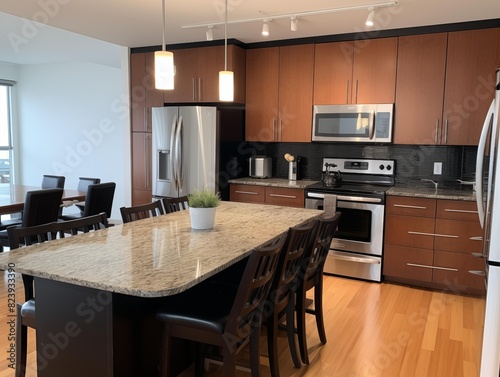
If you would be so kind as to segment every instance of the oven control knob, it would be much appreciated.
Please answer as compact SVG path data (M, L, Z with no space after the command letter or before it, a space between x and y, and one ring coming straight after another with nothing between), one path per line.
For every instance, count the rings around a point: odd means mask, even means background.
M385 166L384 168L384 165L381 164L379 167L380 170L384 170Z
M392 169L391 165L387 165L386 169L387 167L387 170L391 171L390 170Z

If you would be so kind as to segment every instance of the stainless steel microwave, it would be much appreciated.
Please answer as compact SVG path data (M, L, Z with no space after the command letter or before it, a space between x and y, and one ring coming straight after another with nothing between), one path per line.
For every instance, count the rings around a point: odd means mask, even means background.
M315 105L313 108L313 120L312 141L341 142L376 143L392 143L393 117L394 104L354 104L352 105Z

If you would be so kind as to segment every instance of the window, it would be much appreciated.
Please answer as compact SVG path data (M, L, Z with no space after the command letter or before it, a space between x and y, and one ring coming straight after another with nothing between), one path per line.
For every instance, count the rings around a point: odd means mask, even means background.
M13 150L12 145L12 138L11 134L12 126L11 97L12 82L7 82L0 80L0 184L11 183L13 166L12 163L12 154Z

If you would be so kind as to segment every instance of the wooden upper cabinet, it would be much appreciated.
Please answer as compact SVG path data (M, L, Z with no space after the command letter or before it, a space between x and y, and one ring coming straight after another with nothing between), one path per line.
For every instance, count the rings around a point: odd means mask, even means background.
M362 40L346 42L336 42L316 45L314 79L314 104L378 103L394 103L395 99L396 66L397 58L398 38L385 38L381 39Z
M448 46L443 114L444 127L441 144L449 145L477 145L485 116L494 96L495 70L500 63L500 28L487 29L453 32L448 34Z
M252 49L247 51L246 62L246 141L275 141L275 133L278 114L278 96L279 74L279 47L273 47L271 48Z
M345 104L349 103L351 96L353 57L353 41L349 42L340 42L317 44L315 48L314 87L314 105L327 104Z
M163 106L163 91L155 89L154 72L154 53L139 53L130 55L130 75L131 109L132 131L141 132L151 132L152 127L151 122L151 107Z
M303 45L254 49L247 51L246 139L248 141L268 141L311 142L313 77L314 63L314 44Z
M440 130L442 122L442 105L444 90L447 38L446 32L426 35L404 36L399 38L395 114L394 144L440 144Z
M357 40L354 42L353 57L353 87L351 99L351 103L395 103L395 97L396 67L397 59L398 37L391 38L364 40Z
M219 102L219 71L224 70L224 46L213 46L209 47L174 50L174 63L176 68L176 72L174 80L174 90L170 91L165 91L164 97L166 103L185 102ZM234 71L234 102L239 103L245 103L245 50L231 44L228 49L227 69Z
M312 122L313 86L314 56L314 44L280 47L279 84L279 115L277 133L278 131L277 140L285 142L311 142Z

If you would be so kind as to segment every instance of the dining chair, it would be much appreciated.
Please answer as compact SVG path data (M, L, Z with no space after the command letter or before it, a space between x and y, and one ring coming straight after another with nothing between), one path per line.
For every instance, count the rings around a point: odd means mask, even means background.
M53 240L57 238L64 238L68 234L75 235L82 232L86 233L90 231L108 227L107 218L105 212L97 215L69 221L61 222L53 222L36 226L20 227L13 227L7 229L10 250L16 250L22 245L27 246L41 243ZM34 295L34 281L33 276L22 274L24 288L25 300L24 304L16 303L17 312L16 317L16 338L15 347L16 351L15 370L15 377L24 377L26 372L27 346L27 339L28 327L36 329L36 303Z
M100 178L79 177L79 181L78 183L77 190L81 192L87 192L88 188L89 185L93 184L97 184L101 182ZM81 214L83 214L85 203L84 201L76 203L75 202L75 206L80 210Z
M182 338L201 343L213 345L222 349L223 373L224 377L234 377L236 370L236 355L249 341L251 370L252 377L260 376L259 345L260 328L262 319L262 307L268 295L278 262L279 256L286 238L282 236L273 242L254 249L248 260L239 285L219 284L209 281L202 282L182 293L171 297L159 308L156 314L157 319L164 323L161 351L160 376L171 376L170 365L171 341L173 337ZM203 373L203 353L200 345L197 349L195 368L195 375L200 377Z
M180 196L182 197L172 198L162 198L161 201L162 201L165 213L170 213L188 209L189 208L188 201L188 197L186 196Z
M111 216L111 212L116 184L113 182L108 182L106 183L92 184L88 186L83 212L80 214L71 214L59 216L61 220L72 220L83 217L86 217L104 212L107 214L108 218Z
M43 175L41 186L42 189L59 188L64 188L65 181L65 177L63 176L49 175Z
M296 296L296 316L299 347L301 357L303 364L309 364L308 351L306 337L306 327L305 313L314 314L321 343L324 344L327 342L323 315L323 272L324 266L330 247L331 242L336 230L341 216L341 212L337 212L332 216L318 219L318 229L313 243L307 252L304 258L303 268L299 274L299 283ZM306 292L314 287L314 309L307 308L306 299Z
M30 191L26 193L24 207L21 222L21 224L16 226L27 227L49 223L57 220L59 213L63 193L63 189L59 188L47 189ZM9 246L7 229L0 231L0 246L2 251L4 246Z
M265 306L267 310L265 321L267 332L267 338L269 361L271 377L280 377L278 358L278 352L277 341L279 325L286 319L286 326L288 343L293 362L296 368L300 368L301 364L298 355L295 337L295 323L294 319L295 309L295 296L296 292L298 275L303 261L303 256L310 248L316 234L318 222L314 220L305 225L293 227L288 230L286 241L282 252L280 256L277 268Z
M150 203L135 206L127 207L121 207L120 212L122 217L123 223L126 223L142 219L153 217L164 214L163 207L161 201L157 200Z

